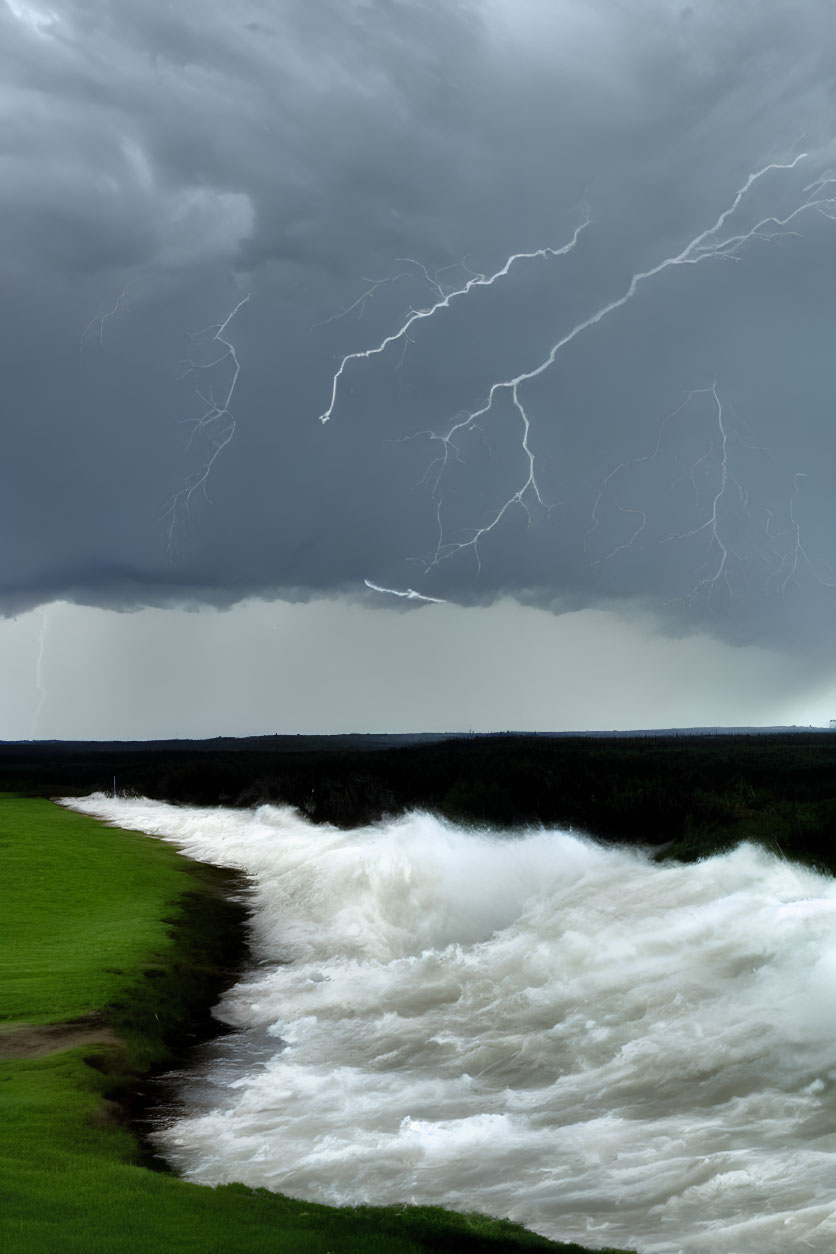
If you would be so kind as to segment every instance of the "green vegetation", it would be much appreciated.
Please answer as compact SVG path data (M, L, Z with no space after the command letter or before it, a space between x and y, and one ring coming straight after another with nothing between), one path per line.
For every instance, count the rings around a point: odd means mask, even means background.
M428 1207L329 1208L234 1184L214 1189L190 1184L146 1165L147 1154L124 1120L148 1067L170 1064L188 1037L207 1029L206 1009L241 961L243 906L229 899L242 886L232 874L186 861L160 841L112 829L39 800L0 796L0 1246L5 1254L216 1254L338 1254L419 1254L428 1250L482 1254L543 1249L582 1254L580 1246L555 1244L510 1223Z
M3 909L0 918L0 1019L18 1018L34 1024L71 1019L92 1013L117 1000L127 992L125 972L170 959L174 934L158 922L187 885L183 877L183 861L171 847L135 833L117 832L45 801L6 797L0 804L0 853L3 870Z

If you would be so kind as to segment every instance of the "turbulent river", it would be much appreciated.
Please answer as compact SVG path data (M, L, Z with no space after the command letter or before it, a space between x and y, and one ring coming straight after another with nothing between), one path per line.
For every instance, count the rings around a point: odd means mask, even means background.
M695 865L655 864L641 852L603 847L560 830L496 836L455 828L423 813L349 833L310 825L289 809L201 810L97 796L73 805L116 824L164 837L195 858L245 869L254 880L253 969L227 993L216 1013L239 1030L215 1043L179 1085L183 1114L157 1133L160 1152L187 1178L209 1184L234 1180L328 1203L433 1203L510 1217L552 1238L635 1247L644 1254L833 1254L836 1239L836 883L747 847Z

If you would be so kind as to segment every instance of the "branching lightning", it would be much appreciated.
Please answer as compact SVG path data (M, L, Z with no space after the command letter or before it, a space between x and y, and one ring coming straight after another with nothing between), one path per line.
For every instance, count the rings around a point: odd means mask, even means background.
M209 501L207 486L212 471L220 455L233 439L236 429L236 421L231 408L240 372L240 364L235 346L226 336L231 323L250 297L247 293L220 322L188 334L194 352L202 351L205 359L199 360L191 356L182 361L181 379L206 375L207 381L204 387L195 386L195 393L204 407L199 417L181 420L192 427L187 448L200 436L205 437L209 445L209 451L200 469L190 475L183 487L170 499L163 516L169 522L167 531L169 559L173 560L175 533L182 511L188 510L193 495L200 490ZM223 367L227 369L225 381L220 384L221 397L216 397L216 377L224 380Z
M550 370L575 341L630 303L642 287L670 269L710 261L740 263L746 246L759 242L776 242L799 234L796 225L803 214L817 213L836 220L836 172L828 171L805 186L800 200L788 213L763 216L751 227L732 228L731 221L757 187L771 176L792 173L809 155L803 152L787 160L771 162L749 174L710 226L699 232L678 251L633 274L625 289L560 335L542 360L512 376L493 381L482 404L459 415L444 429L419 432L407 439L426 438L439 449L420 481L430 484L437 526L436 547L424 563L426 571L465 551L473 552L477 573L481 568L480 544L518 506L531 524L533 508L548 514L552 508L540 487L532 438L533 422L523 395L526 386ZM509 414L518 425L521 469L518 481L482 523L451 535L446 531L445 483L452 466L463 462L462 438L495 412L500 397L508 397ZM748 496L730 466L729 429L717 385L688 395L711 394L714 404L713 441L688 474L693 489L699 498L698 479L710 469L714 477L706 504L706 516L694 527L667 538L668 542L706 537L716 561L699 577L691 596L697 597L721 586L732 592L731 564L738 558L723 525L723 515L733 494L743 512L749 510ZM346 372L361 362L369 362L400 342L404 347L410 334L476 289L497 283L518 262L562 257L572 251L591 222L587 209L567 244L513 255L492 275L475 274L450 292L439 289L438 299L424 308L412 309L398 327L370 347L343 355L332 378L329 403L319 420L326 424L334 416ZM783 590L804 565L823 583L802 544L791 503L787 533L794 546L790 554L775 553L780 562L772 577ZM592 563L597 567L638 544L648 527L648 512L643 508L618 504L617 510L632 521L622 540ZM653 453L621 464L608 474L598 493L585 543L588 549L600 525L599 510L615 479L629 467L654 459L660 450L667 418ZM376 288L366 291L351 308L362 306Z
M402 280L415 280L415 273L408 271L402 271L394 275L376 279L364 277L363 281L368 287L349 305L335 314L316 323L311 327L311 331L344 318L358 309L358 319L364 316L367 304L376 294L380 288L392 285ZM437 277L433 278L422 264L407 258L398 258L398 262L415 266L421 273L428 284L443 295L440 288Z

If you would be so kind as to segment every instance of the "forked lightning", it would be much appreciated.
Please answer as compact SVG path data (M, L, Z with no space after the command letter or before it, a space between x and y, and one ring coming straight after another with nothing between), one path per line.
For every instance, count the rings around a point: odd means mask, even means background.
M795 226L803 214L816 213L836 219L836 174L828 171L805 185L799 202L786 214L768 214L750 227L732 230L730 221L757 187L773 176L787 175L809 158L805 152L786 160L771 162L749 174L710 226L697 234L678 251L634 274L621 294L597 308L560 336L540 362L510 377L494 380L483 403L460 415L446 428L415 433L440 448L423 477L431 486L438 528L435 548L424 563L427 571L461 552L473 552L477 573L481 568L480 544L515 506L523 510L530 524L534 508L548 514L551 508L539 484L532 435L533 421L523 397L524 386L548 372L573 342L630 303L640 288L671 268L696 265L708 260L740 262L746 245L799 234ZM445 524L445 485L451 465L462 462L461 436L478 428L501 396L507 396L519 426L520 476L486 521L449 536ZM438 299L424 308L412 309L395 329L368 348L343 355L332 378L328 406L319 417L326 424L335 415L346 371L384 354L394 344L403 346L423 321L440 316L456 301L505 277L518 262L557 259L571 253L592 221L587 208L581 221L565 245L509 255L503 266L490 275L476 274L450 291L439 290ZM728 438L721 399L715 384L710 390L715 402L718 439L717 480L706 518L692 530L670 539L684 539L705 533L718 559L695 585L694 594L729 584L730 549L721 527L720 512L728 491L744 491L729 469ZM792 510L790 532L795 538L792 558L783 556L775 578L784 589L804 564L822 581L801 543ZM596 559L597 566L634 545L647 526L647 512L643 508L616 507L634 518L629 535L608 553ZM595 501L587 545L599 525L598 508L612 480L629 462L609 473ZM376 281L350 308L363 307L380 283Z

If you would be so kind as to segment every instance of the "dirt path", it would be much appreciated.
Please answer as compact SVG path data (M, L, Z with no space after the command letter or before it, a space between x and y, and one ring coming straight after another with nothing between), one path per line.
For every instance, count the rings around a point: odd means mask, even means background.
M35 1025L24 1023L0 1024L0 1059L39 1058L55 1052L88 1045L118 1044L119 1040L112 1031L92 1017L72 1021L40 1025Z

